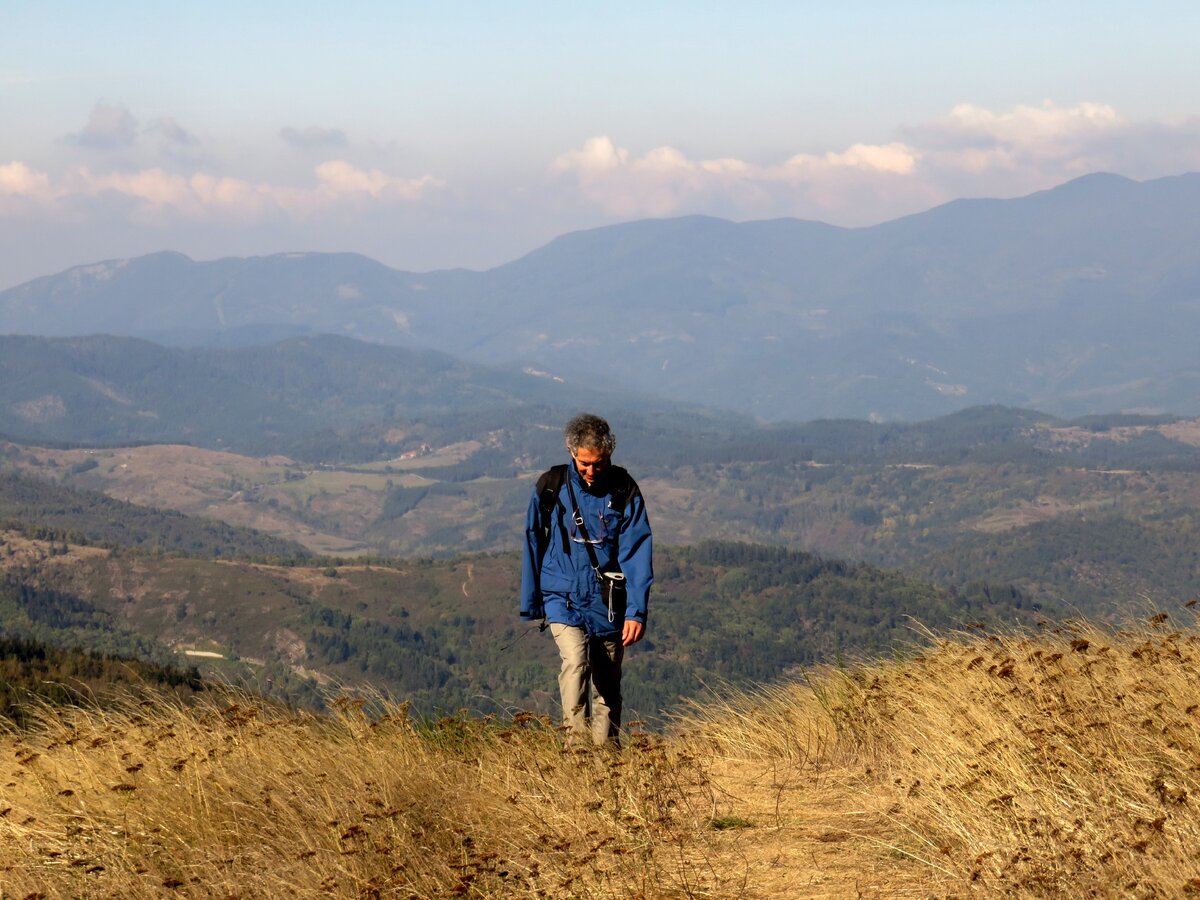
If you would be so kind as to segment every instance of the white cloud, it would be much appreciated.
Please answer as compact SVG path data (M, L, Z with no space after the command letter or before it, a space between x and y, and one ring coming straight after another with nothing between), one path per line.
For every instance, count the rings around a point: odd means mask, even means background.
M496 264L566 231L619 219L699 213L747 220L789 215L849 226L874 224L964 196L1014 197L1053 186L1083 173L1103 170L1143 179L1200 170L1200 118L1171 121L1131 121L1105 103L1021 105L997 110L962 102L934 120L897 126L892 133L755 160L692 151L680 145L625 147L612 136L598 135L554 156L542 182L513 174L481 143L477 168L451 189L434 176L401 177L395 170L426 171L415 162L427 149L356 143L353 161L349 151L286 151L283 136L267 131L272 148L255 150L253 134L220 149L171 118L150 118L142 131L129 110L101 102L76 140L120 150L102 164L66 169L20 153L0 158L0 274L11 278L82 260L171 246L203 257L296 248L355 249L407 267ZM344 140L340 131L312 126L291 136L315 145Z
M849 168L903 175L913 174L919 157L913 149L901 143L893 143L885 145L870 145L858 143L841 153L826 153L823 160L828 166ZM789 163L795 163L801 157L794 157Z
M1084 102L1072 107L1059 107L1048 101L1039 106L1020 105L1004 112L996 112L968 103L958 104L942 119L907 129L910 137L922 144L935 167L958 170L978 176L994 171L1012 173L1042 171L1054 178L1061 178L1109 167L1110 149L1136 133L1138 127L1124 120L1111 105ZM1154 158L1154 147L1145 146L1146 158Z
M577 171L584 175L615 170L626 165L629 151L616 148L607 136L589 138L581 149L569 151L558 157L552 164L552 168L558 171Z
M52 193L49 176L34 170L21 161L14 161L8 164L0 165L0 196L21 196L35 198L49 198Z
M847 173L884 179L911 175L918 165L919 153L902 143L879 145L856 144L843 151L819 155L798 154L776 166L759 166L733 158L693 160L674 147L658 147L634 158L626 148L617 148L607 135L589 138L582 148L562 154L550 165L553 174L575 178L584 197L611 215L668 215L716 202L724 206L759 205L768 196L806 190L835 174L842 178Z
M110 192L141 201L145 207L153 209L171 207L186 209L193 205L193 195L186 178L157 168L128 173L120 172L94 174L87 169L77 170L69 180L69 187L72 193L92 195Z
M0 216L15 216L48 206L56 200L59 193L46 173L37 171L20 161L14 161L7 164L0 164Z
M1114 108L1106 104L1082 103L1076 106L1063 108L1047 101L1040 106L1019 105L1006 112L997 113L969 103L958 104L942 121L925 130L933 135L964 137L1001 145L1026 147L1036 152L1061 146L1062 142L1092 139L1126 125Z
M606 136L592 137L581 148L561 154L550 165L551 175L576 183L579 198L610 216L667 215L706 211L749 218L781 214L820 218L840 224L865 224L920 210L959 196L1011 196L1049 187L1079 175L1104 169L1137 178L1151 178L1200 168L1200 121L1137 123L1126 120L1110 105L1092 102L1063 107L1047 102L995 111L970 103L958 104L943 118L900 129L901 140L884 143L856 143L844 149L796 154L776 164L759 165L736 159L693 160L674 147L659 147L638 156Z
M88 168L73 169L57 182L17 160L0 167L0 213L17 211L14 200L51 209L74 199L114 197L131 201L141 219L174 216L203 220L214 216L250 220L276 215L301 217L341 205L368 203L385 205L415 201L445 185L442 181L428 175L411 179L400 178L375 170L362 170L343 160L331 160L314 168L315 183L306 187L251 182L243 179L206 173L179 174L156 167L130 172L116 171L97 173Z
M69 142L91 149L109 150L130 146L137 140L138 123L130 111L124 106L109 104L102 100L97 102L90 115L88 121L80 132L68 136Z
M947 192L1007 196L1049 187L1080 175L1098 171L1111 171L1141 180L1200 169L1200 121L1193 119L1171 122L1132 122L1110 105L1088 102L1062 108L1048 101L1038 106L1018 106L1000 113L970 104L958 104L942 119L907 129L906 136L923 147L928 179Z
M352 196L368 196L374 199L392 198L402 200L413 200L429 190L444 186L444 182L427 175L414 179L407 179L390 176L378 170L360 170L344 160L331 160L318 165L315 170L319 183L318 192L329 198Z

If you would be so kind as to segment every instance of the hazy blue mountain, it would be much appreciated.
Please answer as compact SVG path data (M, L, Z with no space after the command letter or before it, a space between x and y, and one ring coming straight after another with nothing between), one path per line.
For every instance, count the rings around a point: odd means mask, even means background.
M988 402L1031 407L1068 415L1124 409L1200 412L1200 368L1194 348L1200 329L1200 174L1140 182L1100 173L1014 200L962 200L874 227L850 229L788 219L737 224L705 217L641 221L566 235L512 263L484 272L403 273L351 254L296 254L198 263L171 253L81 267L0 293L0 332L56 335L108 332L187 344L247 344L302 332L329 332L403 346L433 348L478 363L520 363L579 384L612 379L643 392L740 410L774 420L831 416L920 418Z

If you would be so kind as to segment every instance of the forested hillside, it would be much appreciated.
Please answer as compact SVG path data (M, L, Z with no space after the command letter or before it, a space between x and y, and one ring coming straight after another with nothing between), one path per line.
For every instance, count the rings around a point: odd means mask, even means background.
M8 569L5 634L61 645L165 659L163 646L194 652L191 661L207 672L282 698L318 703L318 686L339 684L383 690L425 714L462 708L480 711L553 708L557 657L549 637L516 617L519 562L514 554L462 557L451 560L371 561L319 566L283 566L70 546L34 540L9 532L0 548L0 563ZM922 640L919 625L954 627L981 622L1033 622L1039 609L1013 588L981 585L949 591L892 572L777 548L712 542L692 548L660 550L648 638L630 652L627 699L634 714L656 720L666 709L719 683L777 679L801 665L911 647Z
M27 442L88 446L170 441L262 455L281 454L316 463L375 461L429 444L477 438L514 423L560 422L583 406L618 408L688 430L710 420L722 422L726 432L742 419L731 414L715 414L687 404L655 400L616 390L604 373L563 380L538 371L467 364L437 352L404 349L327 335L289 339L266 347L218 348L178 348L104 335L66 339L0 335L0 433ZM527 436L528 450L542 450L546 436L535 431Z
M64 541L127 546L156 551L185 553L211 557L274 558L298 558L309 553L299 544L247 528L234 527L216 520L191 517L176 511L141 506L112 498L100 492L63 486L54 482L11 474L0 474L0 524L23 529L38 538L60 533ZM79 466L75 474L80 474L94 467L95 460L92 456Z
M0 638L0 728L6 722L19 726L31 725L39 710L44 712L47 706L73 706L102 707L107 703L128 702L130 695L142 695L160 703L166 694L188 699L205 690L206 686L195 669L182 669L171 662L156 663L145 658L112 651L82 650L70 641L63 641L57 636L44 640L6 636ZM0 588L0 604L4 604L6 588ZM4 629L9 634L18 629Z
M1016 584L1038 602L1069 602L1102 618L1142 594L1166 603L1190 591L1200 573L1189 539L1200 527L1200 422L1178 418L1120 415L1065 421L1029 411L982 407L927 422L904 424L833 421L799 425L734 427L730 421L627 413L618 421L618 460L634 472L647 497L655 532L664 544L684 546L715 539L767 544L898 568L948 587L976 581ZM297 544L314 554L415 557L510 551L518 545L531 485L542 468L562 459L560 424L531 411L487 433L431 444L370 462L308 463L277 455L255 457L179 445L89 449L0 443L0 470L22 475L24 490L47 491L38 522L69 529L80 500L59 496L52 484L99 492L146 507L165 508L273 535L282 542L193 522L188 538L164 536L165 549L234 547L251 556L294 557ZM442 434L428 426L414 425L419 434Z

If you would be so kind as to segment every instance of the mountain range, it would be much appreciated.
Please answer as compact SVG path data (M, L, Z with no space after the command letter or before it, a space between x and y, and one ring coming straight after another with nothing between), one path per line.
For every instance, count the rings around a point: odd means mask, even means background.
M850 229L791 219L739 223L704 217L645 220L566 235L516 261L487 271L400 272L354 254L299 253L198 262L173 252L82 266L0 292L0 333L59 336L107 333L190 346L257 345L290 336L325 333L453 355L472 364L518 366L580 387L607 385L778 420L829 417L913 419L986 403L1033 407L1064 416L1117 410L1200 413L1200 368L1193 345L1200 330L1200 173L1140 182L1097 173L1040 193L1009 200L961 200L881 225Z

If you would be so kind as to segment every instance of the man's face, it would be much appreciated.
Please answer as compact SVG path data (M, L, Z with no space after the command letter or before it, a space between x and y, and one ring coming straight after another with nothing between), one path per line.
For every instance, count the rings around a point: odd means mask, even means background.
M594 449L579 447L572 455L575 466L585 484L590 487L609 465L610 457Z

